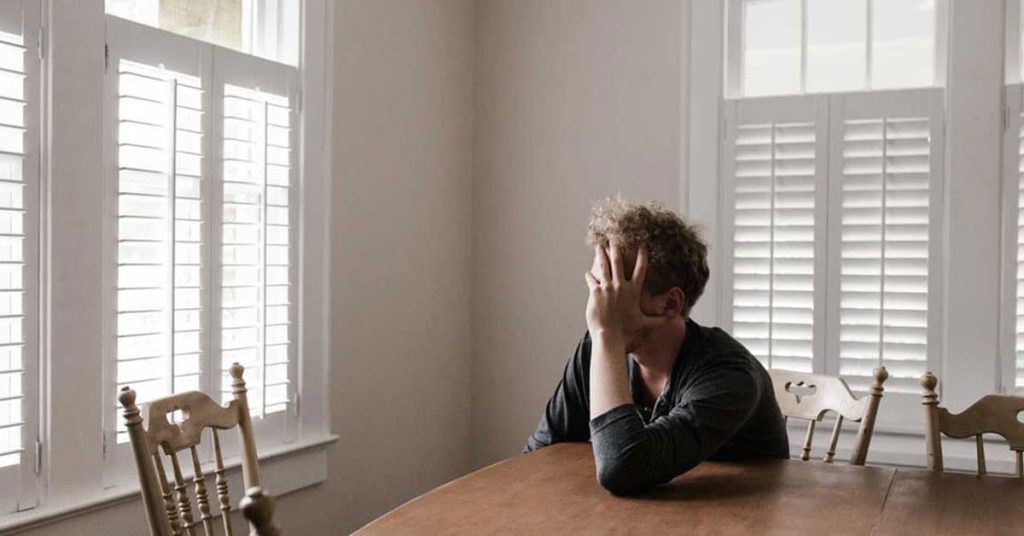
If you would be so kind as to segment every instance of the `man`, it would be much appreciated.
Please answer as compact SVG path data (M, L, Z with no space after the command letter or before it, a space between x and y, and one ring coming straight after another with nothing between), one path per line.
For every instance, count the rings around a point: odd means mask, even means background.
M707 248L693 226L657 204L636 205L615 197L596 204L588 228L588 242L595 252L592 269L584 275L589 291L586 315L588 330L568 363L535 433L527 440L526 452L564 441L592 441L599 483L616 496L640 492L671 480L706 459L730 459L760 457L788 458L788 441L785 426L767 371L742 345L720 329L700 326L688 316L708 281Z

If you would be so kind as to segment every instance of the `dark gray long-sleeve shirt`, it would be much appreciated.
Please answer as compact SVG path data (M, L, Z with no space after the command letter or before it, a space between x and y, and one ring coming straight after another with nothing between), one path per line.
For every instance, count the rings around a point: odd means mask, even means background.
M589 376L591 349L589 333L581 340L544 412L537 429L527 442L524 451L532 451L559 442L592 441L599 483L614 494L636 493L669 481L707 459L719 460L758 457L789 458L789 448L784 419L779 409L767 371L741 344L720 329L703 327L691 320L687 324L687 333L667 386L652 408L646 408L640 403L621 405L591 420L589 416ZM639 401L642 385L637 364L627 357L633 401Z

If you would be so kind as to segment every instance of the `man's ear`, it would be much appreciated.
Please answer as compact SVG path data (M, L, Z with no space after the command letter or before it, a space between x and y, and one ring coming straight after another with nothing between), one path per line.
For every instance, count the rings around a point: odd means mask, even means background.
M685 305L685 295L679 287L673 287L667 291L663 307L663 315L670 316L682 315Z

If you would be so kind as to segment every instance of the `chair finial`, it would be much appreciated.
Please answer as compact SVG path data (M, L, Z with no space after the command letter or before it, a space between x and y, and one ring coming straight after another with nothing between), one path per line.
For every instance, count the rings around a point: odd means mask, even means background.
M237 362L234 362L229 368L229 372L232 378L232 390L236 395L247 391L243 377L244 367Z
M136 396L136 392L128 386L123 386L120 393L118 396L118 399L121 404L126 410L131 409L135 407Z
M925 391L924 395L926 396L935 394L935 388L937 387L938 379L932 372L928 371L921 378L920 382Z
M883 390L883 383L888 379L889 375L888 371L883 365L874 369L873 374L873 383L869 390L869 393L874 396L882 396Z

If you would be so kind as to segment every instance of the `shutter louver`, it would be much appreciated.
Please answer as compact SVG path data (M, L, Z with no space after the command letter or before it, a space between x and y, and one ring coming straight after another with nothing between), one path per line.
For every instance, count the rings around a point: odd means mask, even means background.
M291 106L288 97L225 83L223 98L223 180L221 304L222 388L225 400L231 398L231 381L226 371L234 361L245 366L250 408L255 417L287 410L290 397L292 286L291 239L293 214L291 168Z
M891 375L885 389L889 392L917 393L918 381L927 368L928 332L929 206L931 175L930 118L882 117L884 118L847 120L842 123L841 204L839 373L854 390L865 390L870 386L872 370L879 365L885 365Z
M24 430L26 423L25 388L28 335L26 294L35 274L27 273L27 230L26 171L26 49L21 35L0 31L0 467L14 466L20 464L25 447Z
M816 128L814 123L770 123L757 125L739 125L736 130L733 158L734 195L733 329L735 337L768 367L810 373L813 366L815 266Z
M199 389L202 364L202 205L203 89L199 78L158 67L121 59L117 67L118 106L117 149L117 292L116 351L118 388L130 384L142 402L172 393ZM118 442L127 441L122 420L118 419Z

